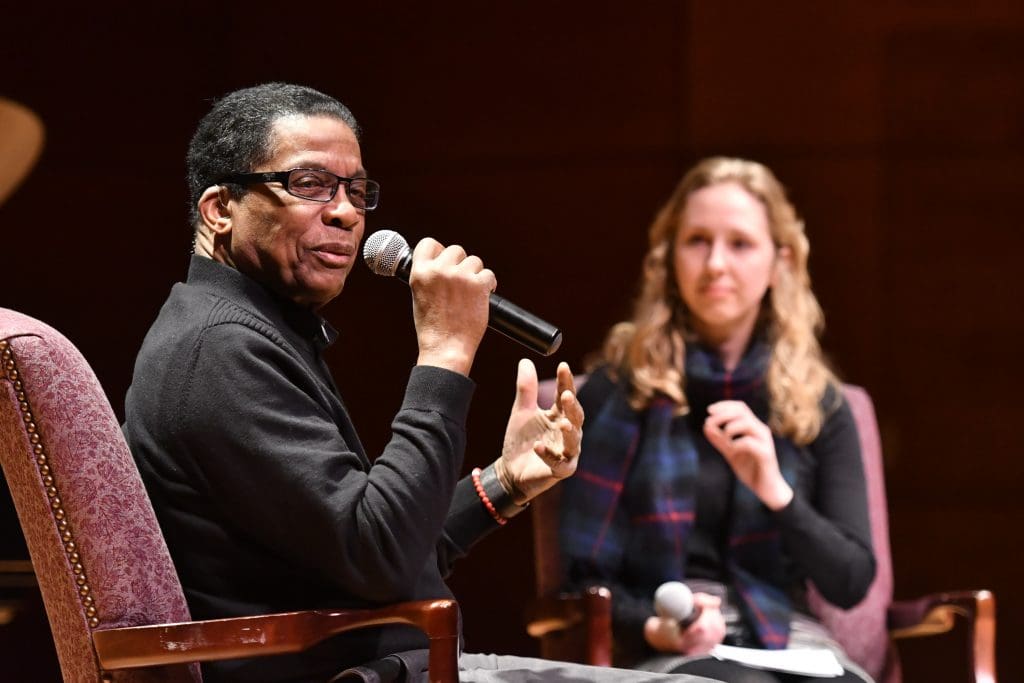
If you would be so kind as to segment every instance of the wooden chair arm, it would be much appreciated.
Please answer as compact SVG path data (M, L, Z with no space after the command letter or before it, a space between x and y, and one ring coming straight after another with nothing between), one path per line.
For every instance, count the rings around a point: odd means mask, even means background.
M544 598L536 598L527 605L526 613L527 631L533 637L540 638L558 632L580 627L584 628L586 646L585 663L598 666L612 666L611 593L608 588L601 586L590 586L582 593L566 593Z
M967 622L971 644L972 669L975 683L994 683L996 679L995 658L995 636L996 620L994 595L988 590L946 592L927 595L915 600L893 602L889 607L888 618L889 630L894 638L919 637L947 632L953 628L956 616L964 617Z
M30 561L26 560L0 560L0 588L5 588L12 587L17 588L34 587L38 585L36 579L33 567Z
M190 622L99 630L93 631L93 641L100 665L104 670L113 670L300 652L336 634L354 629L387 624L410 624L424 630L430 641L429 666L431 682L457 681L458 635L459 631L457 603L451 599L402 603L378 609L354 610L319 610Z
M34 589L33 592L38 592L38 586L31 562L26 560L0 560L0 626L6 626L12 623L22 608L24 589Z

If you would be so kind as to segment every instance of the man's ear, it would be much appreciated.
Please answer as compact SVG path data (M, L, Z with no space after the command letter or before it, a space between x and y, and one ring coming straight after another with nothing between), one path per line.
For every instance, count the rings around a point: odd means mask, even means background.
M772 287L777 286L781 271L784 271L791 274L793 270L793 256L792 249L788 246L782 246L777 249L775 266L772 273L771 284Z
M232 224L231 210L229 206L230 197L227 189L222 186L214 185L205 190L198 201L197 205L200 223L204 228L215 234L225 235L230 232Z

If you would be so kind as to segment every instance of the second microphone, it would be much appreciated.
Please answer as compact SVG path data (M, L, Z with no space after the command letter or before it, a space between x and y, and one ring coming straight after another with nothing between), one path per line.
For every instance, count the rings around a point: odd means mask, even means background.
M561 345L562 335L558 328L496 294L491 293L488 326L540 354L546 356L553 354ZM363 258L374 274L397 277L408 284L412 261L412 251L404 237L392 230L380 230L369 236L364 243Z

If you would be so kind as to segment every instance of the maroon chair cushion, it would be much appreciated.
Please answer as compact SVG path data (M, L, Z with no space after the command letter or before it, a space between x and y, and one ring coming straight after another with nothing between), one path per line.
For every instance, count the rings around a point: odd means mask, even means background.
M873 548L876 560L876 576L867 594L859 604L848 610L843 610L830 604L809 584L808 599L812 610L855 662L859 664L880 683L894 683L900 679L898 660L887 629L887 611L893 597L893 574L888 527L888 515L881 447L875 412L870 397L862 387L844 384L843 390L857 425L867 486L868 504Z

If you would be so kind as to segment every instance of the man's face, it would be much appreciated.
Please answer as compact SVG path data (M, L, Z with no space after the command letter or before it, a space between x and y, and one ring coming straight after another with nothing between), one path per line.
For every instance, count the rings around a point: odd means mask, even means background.
M304 307L318 309L340 294L357 257L364 230L364 211L350 204L345 184L340 185L334 198L326 204L290 195L279 182L252 184L240 200L229 199L230 231L230 256L237 269ZM275 121L271 141L275 154L252 172L284 171L296 168L322 169L343 177L365 177L358 143L352 130L340 120L326 116L286 116Z

